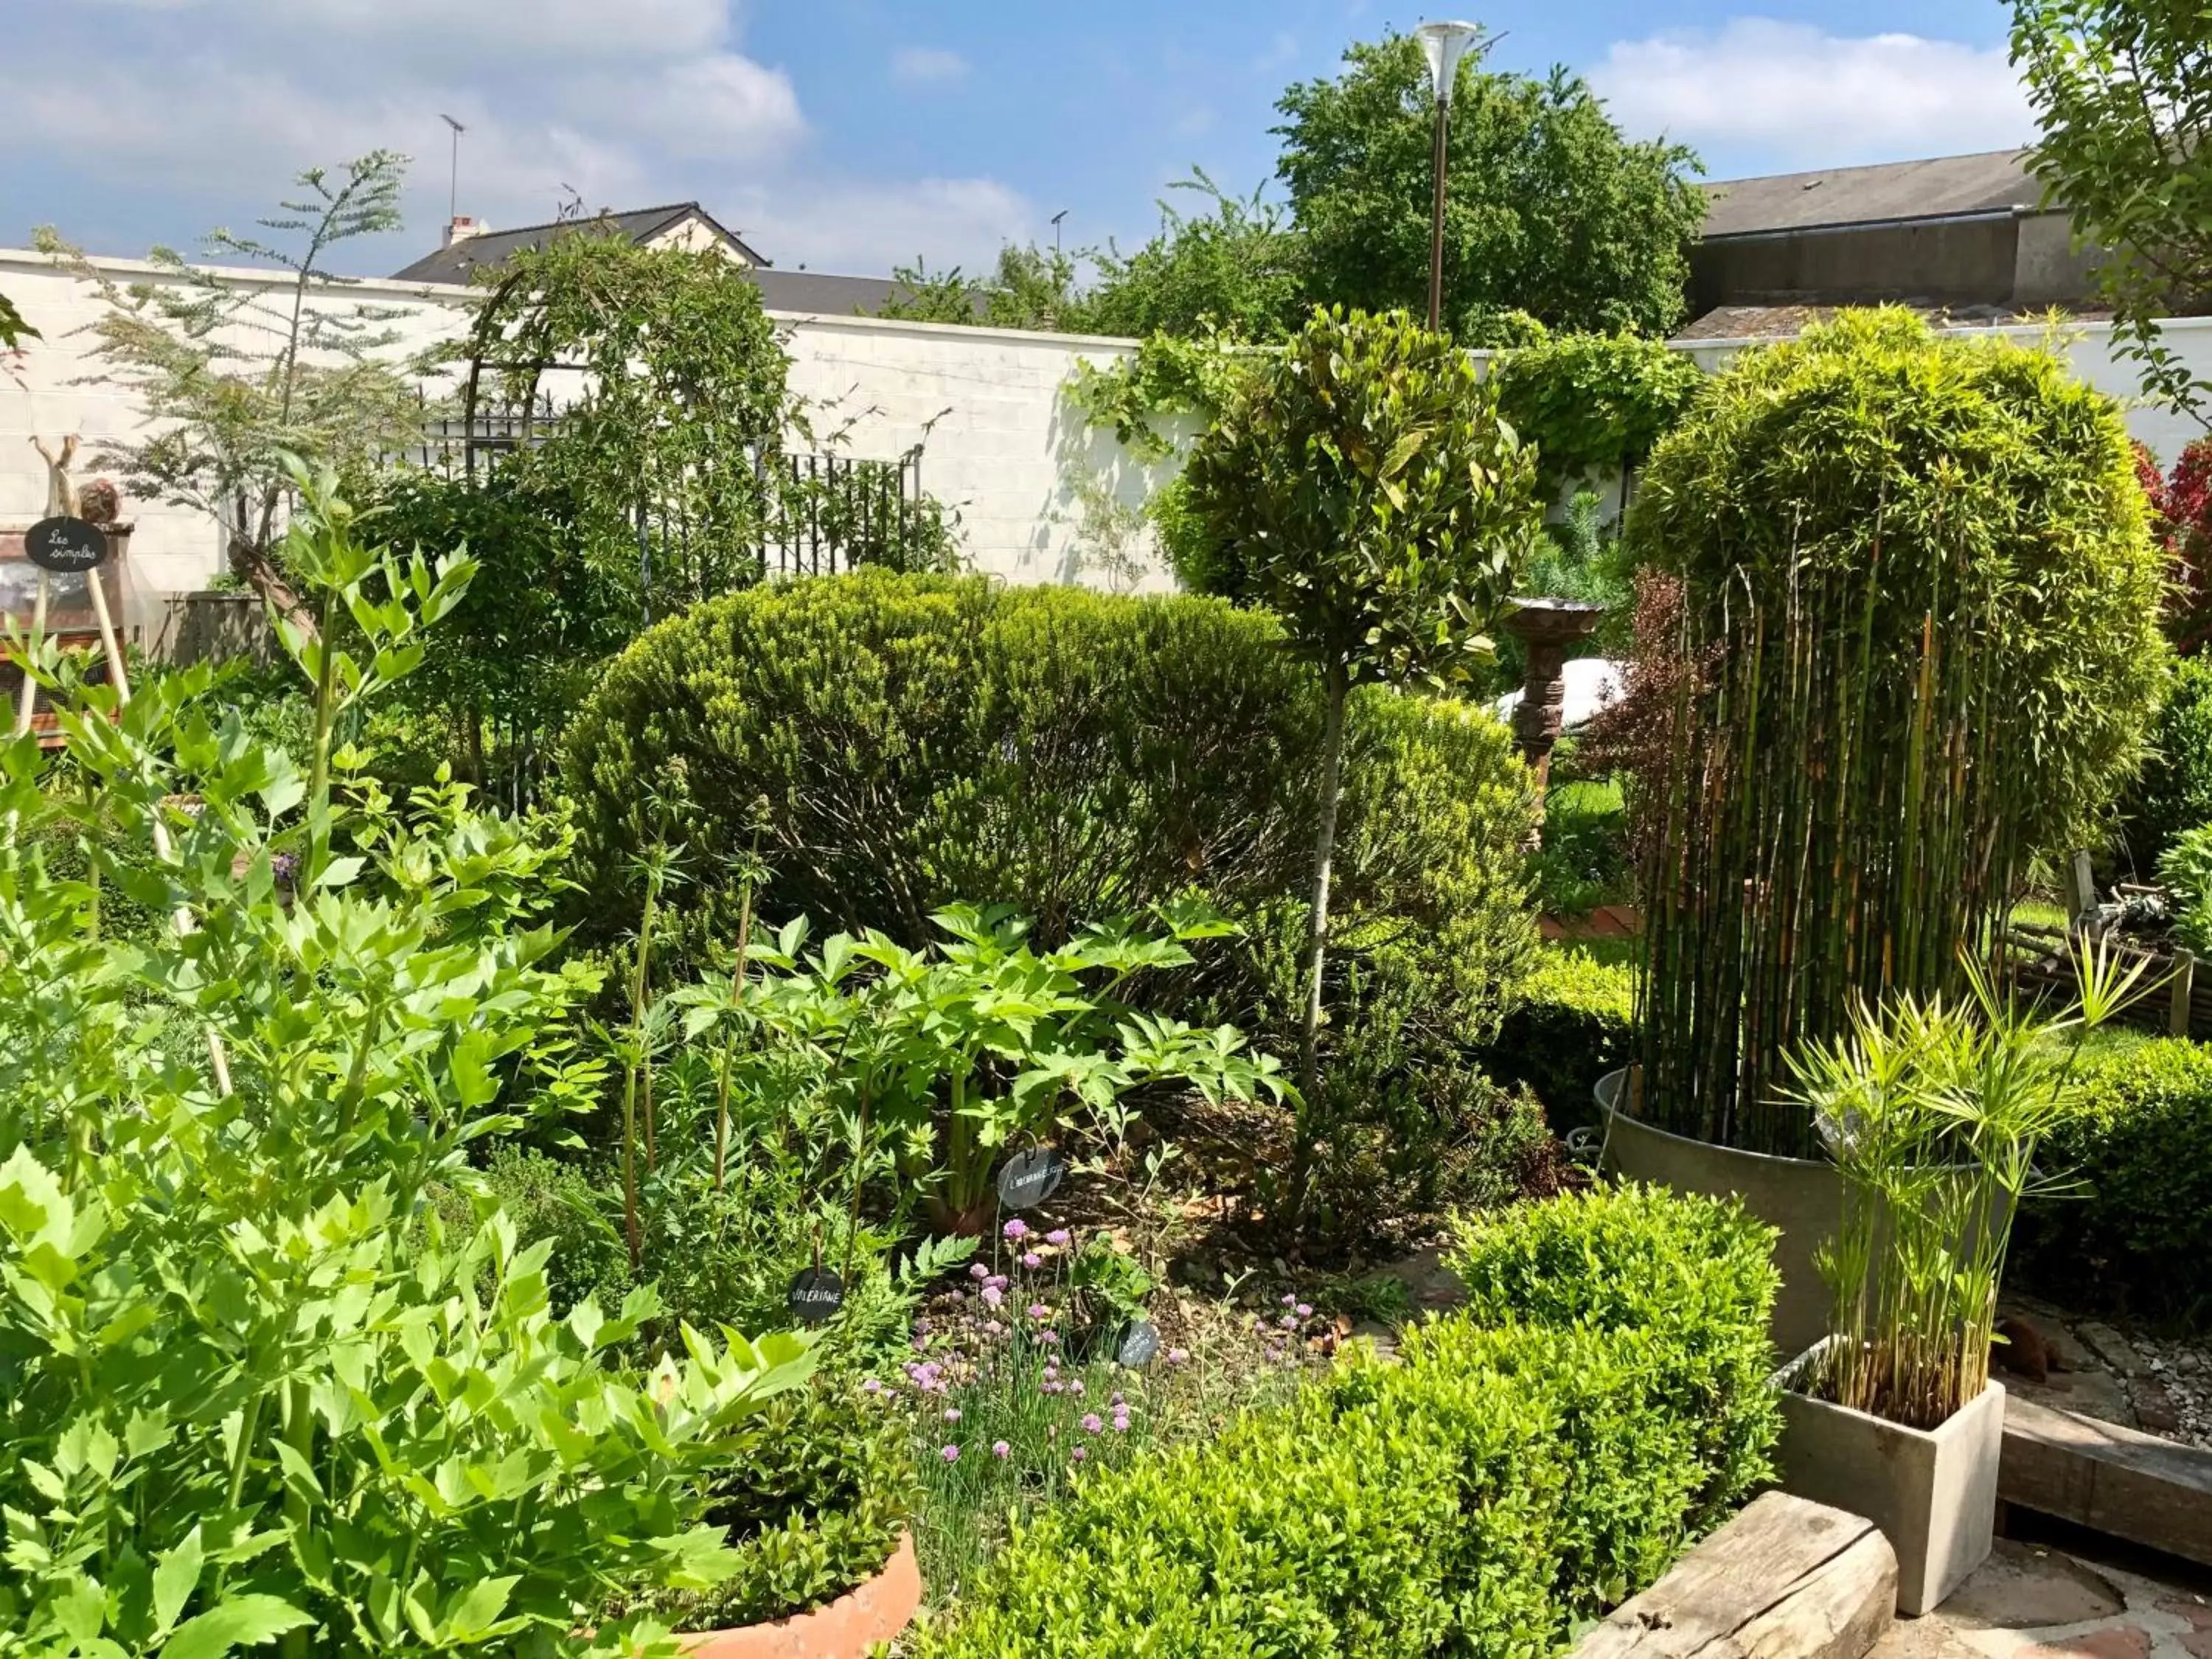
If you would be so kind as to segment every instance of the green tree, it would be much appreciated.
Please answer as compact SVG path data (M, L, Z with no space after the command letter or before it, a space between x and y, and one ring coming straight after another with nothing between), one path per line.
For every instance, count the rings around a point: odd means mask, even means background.
M1281 614L1290 649L1319 670L1325 688L1323 744L1305 958L1307 994L1300 1053L1301 1117L1289 1183L1288 1220L1297 1224L1311 1165L1320 1086L1318 1048L1347 695L1358 684L1451 685L1492 654L1487 630L1509 599L1512 573L1539 532L1534 458L1497 414L1497 395L1448 338L1420 329L1403 312L1381 317L1320 310L1265 371L1237 389L1186 467L1188 509L1201 530L1180 574L1190 586Z
M395 352L397 310L343 299L346 283L325 263L338 244L398 229L406 158L381 149L346 164L336 176L320 167L298 174L299 193L258 224L283 242L214 231L205 240L209 255L276 267L290 275L273 283L240 282L190 264L180 252L157 246L148 256L162 279L119 284L47 227L36 233L39 248L98 291L106 309L90 328L100 379L124 386L148 416L148 438L112 446L97 464L120 471L127 489L210 514L225 526L232 568L260 591L276 614L312 629L313 620L285 578L275 553L295 492L283 458L298 454L349 471L372 465L420 438L421 398Z
M1444 235L1446 319L1457 330L1501 308L1520 308L1553 328L1663 334L1680 319L1687 270L1686 249L1701 225L1705 204L1687 177L1698 166L1688 149L1664 142L1626 142L1584 82L1561 70L1541 80L1483 70L1472 56L1461 64L1452 109ZM1279 102L1285 146L1278 167L1302 234L1312 300L1375 308L1425 307L1429 265L1433 101L1419 43L1395 34L1347 49L1344 74L1291 86Z
M2163 340L2160 318L2202 312L2212 300L2212 57L2205 48L2212 21L2200 0L2014 0L2011 59L2023 74L2042 133L2029 162L2050 200L2071 212L2076 238L2106 250L2098 278L2124 350L2138 364L2145 389L2203 420L2212 379L2197 376Z
M1170 190L1195 192L1210 203L1209 210L1187 215L1164 198L1161 228L1151 240L1126 256L1112 245L1090 254L1098 268L1097 281L1084 298L1080 312L1084 331L1140 338L1160 333L1190 338L1220 330L1249 339L1276 339L1297 331L1307 308L1303 241L1280 207L1263 200L1261 191L1244 199L1226 194L1195 167L1189 179L1175 182Z
M894 268L893 277L906 290L879 307L878 315L902 319L1041 331L1079 330L1082 301L1074 287L1074 261L1056 249L1008 244L1002 246L991 276L969 276L957 265L932 276L925 260Z

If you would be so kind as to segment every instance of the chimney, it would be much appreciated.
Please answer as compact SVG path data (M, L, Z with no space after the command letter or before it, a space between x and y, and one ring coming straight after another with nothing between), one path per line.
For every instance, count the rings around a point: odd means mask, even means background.
M489 233L490 228L481 220L471 216L456 215L451 220L444 240L444 247L450 248L461 242Z

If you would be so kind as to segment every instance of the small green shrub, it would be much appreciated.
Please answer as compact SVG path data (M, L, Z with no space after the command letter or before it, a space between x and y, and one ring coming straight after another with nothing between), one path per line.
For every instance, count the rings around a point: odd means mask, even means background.
M2212 657L2196 657L2181 660L2148 739L2149 755L2126 800L2126 838L2139 870L2148 872L2161 854L2182 833L2212 822Z
M1526 1085L1543 1101L1556 1131L1595 1121L1592 1092L1600 1077L1632 1061L1634 1024L1634 975L1627 963L1605 962L1577 948L1547 948L1505 1012L1498 1036L1483 1054L1483 1066L1500 1082Z
M1761 1480L1776 1427L1765 1327L1775 1282L1761 1230L1712 1201L1630 1190L1524 1207L1462 1231L1462 1262L1475 1289L1474 1308L1413 1332L1395 1366L1356 1357L1282 1409L1248 1412L1211 1443L1139 1460L1093 1479L1018 1537L951 1620L923 1633L923 1659L1131 1654L1413 1656L1447 1651L1539 1656L1556 1649L1573 1626L1650 1582L1696 1531L1712 1523Z
M2201 957L2212 955L2212 823L2183 833L2166 848L2156 865L2160 881L2174 894L2178 907L2174 923L2176 934L2189 949Z
M2041 1289L2077 1304L2116 1305L2199 1326L2212 1319L2212 1045L2181 1039L2158 1039L2100 1055L2090 1068L2087 1101L2038 1151L2038 1163L2053 1175L2078 1180L2076 1194L2037 1200L2026 1206L2014 1237L2013 1282L2025 1288Z
M705 1524L728 1528L725 1543L738 1555L734 1570L712 1589L665 1597L659 1611L674 1628L693 1631L734 1627L789 1617L833 1601L883 1570L914 1511L919 1492L904 1424L850 1393L813 1390L778 1396L741 1427L732 1457L709 1484Z
M1621 902L1632 895L1633 881L1627 842L1626 811L1621 786L1612 778L1556 781L1547 794L1541 845L1531 860L1540 904L1547 915L1581 916L1601 905Z

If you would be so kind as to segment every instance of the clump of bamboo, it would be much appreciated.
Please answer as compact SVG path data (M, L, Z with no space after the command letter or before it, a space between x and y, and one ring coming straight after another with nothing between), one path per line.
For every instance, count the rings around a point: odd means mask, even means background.
M1780 1095L1785 1049L1842 1032L1854 1007L1960 994L1962 960L1989 960L2033 854L2084 835L2134 769L2166 667L2157 619L2162 570L2117 407L2071 380L2052 354L2006 343L1936 339L1909 313L1854 313L1795 342L1748 355L1717 380L1648 469L1627 532L1638 561L1679 580L1671 676L1638 790L1646 927L1638 1006L1643 1111L1662 1128L1753 1151L1813 1157L1819 1146L1803 1109Z
M1965 999L1898 997L1881 1009L1856 1004L1846 1035L1792 1053L1787 1097L1806 1109L1844 1178L1844 1223L1815 1259L1833 1297L1829 1338L1798 1382L1817 1396L1917 1428L1935 1428L1985 1389L1999 1288L2013 1221L2021 1200L2061 1185L2034 1162L2039 1144L2078 1103L2076 1062L2082 1038L2130 1000L2145 969L2141 961L2124 969L2100 947L2077 954L2078 1000L2056 1018L2024 1012L1969 962Z

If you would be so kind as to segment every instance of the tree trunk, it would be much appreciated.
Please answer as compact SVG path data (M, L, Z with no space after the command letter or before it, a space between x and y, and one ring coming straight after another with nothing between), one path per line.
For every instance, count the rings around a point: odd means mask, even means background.
M320 638L319 626L307 603L285 580L268 553L243 537L234 535L229 541L228 555L233 571L247 582L260 596L273 616L283 617L308 641Z
M1285 1221L1293 1231L1301 1224L1310 1176L1321 1097L1318 1036L1323 1016L1323 985L1333 860L1340 795L1344 714L1349 688L1349 672L1341 663L1331 663L1326 669L1326 705L1321 785L1308 942L1307 993L1301 1040L1299 1083L1301 1094L1285 1209Z

